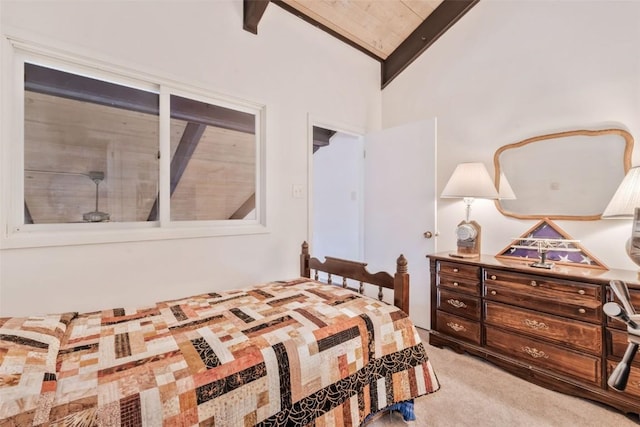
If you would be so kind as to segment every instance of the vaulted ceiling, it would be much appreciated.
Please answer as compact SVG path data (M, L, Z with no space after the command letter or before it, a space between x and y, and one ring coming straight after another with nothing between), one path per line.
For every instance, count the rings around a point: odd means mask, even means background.
M475 5L480 0L244 0L244 29L253 33L258 34L258 25L269 3L273 3L294 14L377 60L381 63L381 85L383 89L391 81Z

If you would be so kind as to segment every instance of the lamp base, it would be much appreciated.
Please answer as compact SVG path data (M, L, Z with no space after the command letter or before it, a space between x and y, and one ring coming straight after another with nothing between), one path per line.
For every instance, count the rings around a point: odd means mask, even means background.
M631 237L627 240L625 248L628 256L636 265L640 266L640 208L635 208L634 215L634 220L633 218Z
M474 258L480 256L481 228L479 224L475 221L461 221L456 228L457 244L457 253L454 255L460 258Z

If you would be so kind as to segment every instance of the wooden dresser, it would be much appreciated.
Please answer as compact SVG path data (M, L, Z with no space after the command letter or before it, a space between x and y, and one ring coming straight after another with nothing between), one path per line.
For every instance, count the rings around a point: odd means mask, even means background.
M623 280L629 285L633 305L640 313L640 281L637 271L617 270L604 271L588 268L557 266L550 270L529 267L529 262L508 261L485 255L474 259L453 258L446 253L429 255L431 278L431 321L430 344L439 347L445 346L480 357L522 378L550 389L604 403L628 413L640 413L640 355L636 356L625 393L608 388L606 383L608 376L622 356L627 346L626 325L616 320L609 319L602 311L602 304L616 299L608 285L612 279Z

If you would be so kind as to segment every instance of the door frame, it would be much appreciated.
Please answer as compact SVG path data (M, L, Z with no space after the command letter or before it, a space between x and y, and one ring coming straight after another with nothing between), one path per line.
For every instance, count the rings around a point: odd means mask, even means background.
M365 130L347 125L336 120L326 119L308 113L307 124L307 169L308 173L307 180L307 243L312 244L314 217L314 173L313 150L313 127L315 126L337 131L336 132L359 138L364 141ZM364 172L364 144L363 146L363 155L358 162L357 167L358 167L360 180L358 191L359 195L358 200L359 221L358 240L358 250L360 260L364 255ZM313 247L310 252L313 254Z

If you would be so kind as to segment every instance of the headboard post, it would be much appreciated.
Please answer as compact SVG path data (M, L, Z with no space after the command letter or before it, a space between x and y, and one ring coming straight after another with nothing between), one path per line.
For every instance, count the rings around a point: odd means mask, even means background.
M409 277L407 265L407 260L402 253L397 260L396 272L394 276L394 305L400 308L408 315L409 313Z
M311 271L309 263L310 258L309 249L309 245L305 240L302 244L300 259L300 276L305 277L311 278Z

